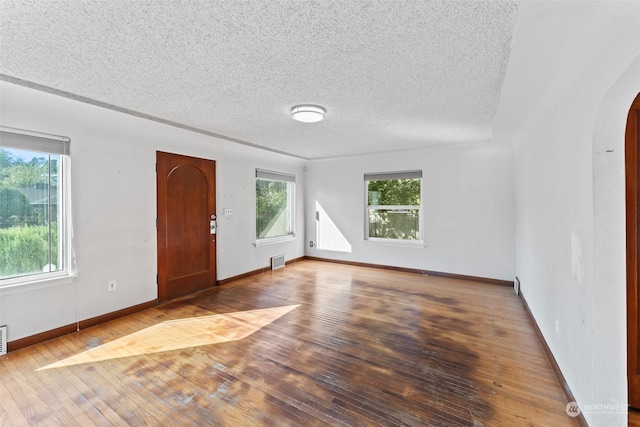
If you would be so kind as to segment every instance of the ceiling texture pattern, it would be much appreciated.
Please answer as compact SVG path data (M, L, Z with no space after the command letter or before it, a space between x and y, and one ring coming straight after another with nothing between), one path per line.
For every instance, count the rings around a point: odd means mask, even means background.
M517 1L298 1L58 0L0 0L0 78L201 131L235 141L307 159L313 159L415 149L433 145L487 142L490 138L510 53L510 45L518 10ZM301 103L319 104L328 110L325 121L313 124L298 123L290 119L290 108Z

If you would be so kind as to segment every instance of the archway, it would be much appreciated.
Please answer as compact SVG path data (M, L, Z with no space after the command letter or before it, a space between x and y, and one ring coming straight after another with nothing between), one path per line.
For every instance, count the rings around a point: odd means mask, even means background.
M640 228L640 152L640 93L633 102L628 114L625 137L625 164L626 190L625 194L626 204L626 239L627 305L627 366L629 406L640 409L640 301L639 248L640 240L639 236Z
M627 358L626 232L625 171L625 131L629 109L640 90L640 57L639 55L615 81L603 99L597 112L593 136L593 272L594 277L592 322L593 326L593 384L590 400L594 402L609 402L622 405L628 403ZM623 414L602 415L597 418L610 423L626 420Z

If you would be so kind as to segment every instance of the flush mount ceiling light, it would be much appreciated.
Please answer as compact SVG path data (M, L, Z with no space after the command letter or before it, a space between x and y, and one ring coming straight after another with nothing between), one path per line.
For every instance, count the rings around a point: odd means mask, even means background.
M325 109L319 106L313 105L297 105L292 108L291 113L291 118L300 122L307 123L311 123L318 122L324 120L325 116Z

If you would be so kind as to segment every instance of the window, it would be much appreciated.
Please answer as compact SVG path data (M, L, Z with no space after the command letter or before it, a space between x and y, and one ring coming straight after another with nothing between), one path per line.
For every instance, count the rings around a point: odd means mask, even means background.
M29 133L1 128L0 133L0 285L17 283L66 274L67 268L66 255L67 251L64 216L65 188L64 171L69 145L68 139Z
M421 189L422 171L410 171L408 172L400 172L365 174L367 206L366 211L366 233L365 238L370 240L383 239L389 239L405 241L422 241Z
M261 240L294 235L294 214L295 176L287 174L256 169L256 239Z

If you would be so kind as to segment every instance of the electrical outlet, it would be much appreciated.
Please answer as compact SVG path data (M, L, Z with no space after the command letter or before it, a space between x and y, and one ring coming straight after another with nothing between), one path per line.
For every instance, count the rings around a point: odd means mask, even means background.
M555 319L555 331L557 335L559 332L559 319Z
M117 287L117 284L115 280L108 282L108 291L115 291Z
M225 208L224 211L224 215L227 216L232 216L233 214L233 209L229 208Z

